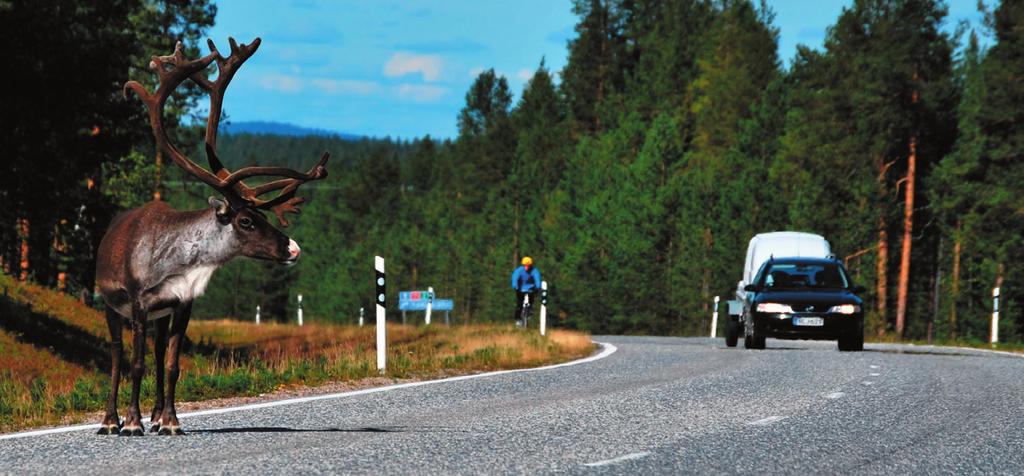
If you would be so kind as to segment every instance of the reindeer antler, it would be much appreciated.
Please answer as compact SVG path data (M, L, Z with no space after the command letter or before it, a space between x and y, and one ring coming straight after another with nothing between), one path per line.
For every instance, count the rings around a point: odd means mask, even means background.
M290 224L284 217L284 213L300 213L298 206L303 200L294 196L299 186L308 181L321 179L327 176L326 163L330 155L326 151L319 161L306 173L282 167L245 167L233 173L225 168L216 154L216 141L225 90L238 69L258 48L261 41L258 37L249 45L236 43L233 38L229 38L231 54L225 59L216 48L212 40L207 40L211 53L203 58L192 60L185 60L182 42L177 43L173 54L165 56L153 56L149 67L158 73L159 85L155 93L150 93L138 82L130 81L123 86L126 98L129 90L134 91L147 107L156 143L162 152L189 173L215 189L227 198L233 208L252 207L273 211L283 227ZM170 95L185 79L191 79L210 95L210 109L205 136L207 157L212 172L194 163L170 142L163 125L163 106ZM280 176L286 178L250 188L242 181L254 176ZM218 68L218 78L212 82L200 73L216 60ZM260 200L258 196L276 190L282 190L271 200Z

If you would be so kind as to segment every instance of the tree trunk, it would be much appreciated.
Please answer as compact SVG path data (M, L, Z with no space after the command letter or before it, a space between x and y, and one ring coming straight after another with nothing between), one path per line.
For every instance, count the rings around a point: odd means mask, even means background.
M19 275L18 279L21 281L26 281L29 273L29 254L30 250L29 243L29 222L27 218L20 218L17 223L19 238L21 239L20 250Z
M934 324L939 318L940 306L941 274L941 267L943 247L943 239L940 235L935 262L935 272L932 278L932 311L928 320L927 335L927 339L929 346L932 342L933 338Z
M961 251L961 245L962 241L961 237L962 221L958 221L954 238L953 265L951 280L951 293L950 316L949 320L950 328L950 336L953 340L957 338L957 310L959 299L959 284Z
M888 248L887 242L888 238L886 229L887 225L884 216L884 209L879 217L879 236L877 262L877 285L876 289L877 301L877 310L881 321L881 325L878 331L879 336L885 335L887 324L887 296L888 290L887 286Z
M153 196L153 201L161 201L161 186L162 164L162 155L158 147L156 154L156 172Z
M896 322L896 332L901 339L904 335L906 320L906 312L911 261L914 202L914 195L917 141L917 136L915 135L910 138L908 164L905 188L904 226L902 243L901 262L898 287ZM916 102L916 90L914 96Z

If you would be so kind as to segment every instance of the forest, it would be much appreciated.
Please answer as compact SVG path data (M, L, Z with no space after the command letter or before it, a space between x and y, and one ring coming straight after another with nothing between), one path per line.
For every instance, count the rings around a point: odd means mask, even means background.
M288 232L303 247L303 260L293 268L237 259L216 273L205 297L196 302L196 317L251 319L259 304L266 319L290 320L302 293L306 321L352 323L373 301L373 256L387 258L389 303L397 303L397 291L433 287L439 297L455 300L454 323L511 321L514 302L508 277L523 255L532 256L550 285L550 325L601 333L689 335L706 333L714 296L731 297L739 280L747 242L755 233L795 229L824 235L866 293L868 338L987 340L993 287L1001 288L1001 341L1024 341L1024 237L1024 1L1006 0L987 7L983 26L949 25L945 3L937 0L852 0L830 27L822 49L803 47L783 62L770 7L747 0L575 0L571 6L578 18L564 70L550 72L542 59L522 91L513 92L505 78L488 69L477 76L457 117L458 137L405 139L223 134L217 150L229 169L256 163L308 168L325 149L331 151L330 176L299 191L308 201ZM149 54L170 52L178 39L194 57L217 11L210 1L109 0L101 2L0 2L0 36L7 47L9 85L1 92L5 173L0 176L0 252L4 273L92 300L95 247L114 214L157 198L183 209L200 208L212 191L156 157L141 103L122 99L120 86L126 79L154 82L144 67ZM180 90L169 105L175 138L202 157L198 91L194 88Z

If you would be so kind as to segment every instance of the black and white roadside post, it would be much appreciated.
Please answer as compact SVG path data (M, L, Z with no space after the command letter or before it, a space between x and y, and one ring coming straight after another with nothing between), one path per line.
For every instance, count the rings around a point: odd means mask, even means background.
M710 335L711 338L716 338L717 331L718 309L720 298L719 296L715 296L714 299L713 312L711 324Z
M386 295L385 268L384 258L379 256L375 256L376 286L376 339L377 361L377 368L380 373L384 373L386 368L386 325L385 302Z
M359 317L358 324L361 328L364 324L364 309L362 306L359 311Z
M298 293L297 298L297 302L298 306L297 311L297 318L299 326L303 326L303 318L302 299L302 295Z
M548 285L546 281L542 281L541 286L541 304L539 318L539 329L542 336L546 335L546 313L547 295Z
M431 323L432 304L433 300L434 292L432 287L428 287L428 292L426 309L425 314L425 324L428 325Z
M260 323L261 317L260 314L261 309L259 304L256 307L255 322L258 326Z
M999 302L1000 288L998 287L994 287L992 292L993 298L993 310L991 322L990 337L990 343L998 343L999 337L999 331L998 327L999 321Z

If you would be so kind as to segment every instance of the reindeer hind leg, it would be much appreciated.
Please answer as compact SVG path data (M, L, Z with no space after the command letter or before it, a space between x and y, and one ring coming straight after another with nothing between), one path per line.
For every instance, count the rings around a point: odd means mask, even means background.
M154 354L155 379L154 406L151 414L150 423L151 425L150 432L154 433L158 431L162 423L161 418L163 413L164 401L164 373L161 367L164 362L166 349L168 342L168 328L170 321L170 316L166 316L155 321Z
M143 436L142 419L139 404L141 385L145 370L146 337L145 332L147 324L146 312L139 303L133 303L132 318L132 328L133 344L131 378L132 376L131 398L125 421L120 433L121 436Z
M122 340L122 317L108 306L105 314L108 327L111 337L111 381L105 416L97 433L101 435L117 435L121 428L121 422L117 413L117 404L123 346Z

